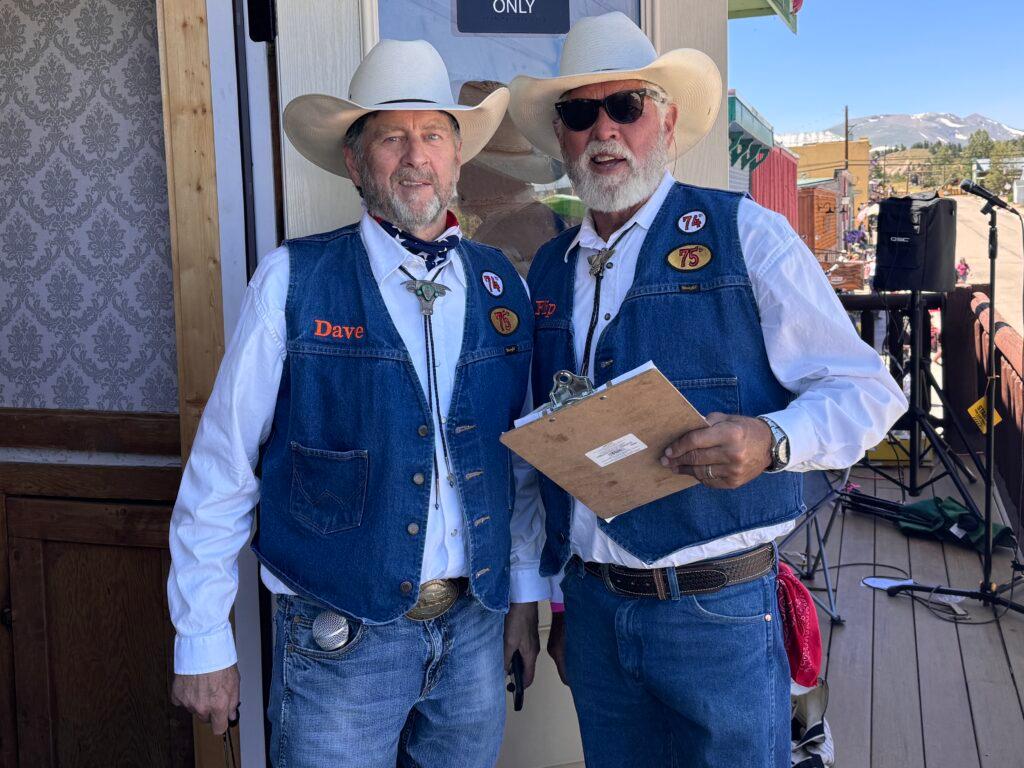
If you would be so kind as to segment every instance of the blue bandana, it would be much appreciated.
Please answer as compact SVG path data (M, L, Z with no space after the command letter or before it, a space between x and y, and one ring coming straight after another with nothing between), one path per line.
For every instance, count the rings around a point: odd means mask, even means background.
M449 211L447 215L445 236L433 241L425 241L405 231L400 229L390 222L374 216L375 221L392 237L409 252L423 259L428 271L432 270L446 260L449 252L458 246L461 239L461 232L457 231L448 234L453 228L457 229L459 225L457 218Z

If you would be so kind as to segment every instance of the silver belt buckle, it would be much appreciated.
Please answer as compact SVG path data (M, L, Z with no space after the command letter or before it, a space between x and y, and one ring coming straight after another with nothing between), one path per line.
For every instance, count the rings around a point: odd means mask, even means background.
M457 581L453 579L435 579L421 585L417 603L404 615L412 621L428 621L439 617L451 608L459 597L459 590Z

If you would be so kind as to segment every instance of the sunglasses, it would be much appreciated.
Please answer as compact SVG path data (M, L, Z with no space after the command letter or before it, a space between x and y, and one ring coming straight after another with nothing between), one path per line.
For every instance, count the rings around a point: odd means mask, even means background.
M569 99L555 103L556 111L563 124L571 131L583 131L592 127L597 121L602 106L610 119L619 124L628 124L637 121L643 114L645 96L657 101L664 101L660 95L648 89L629 89L612 93L602 99Z

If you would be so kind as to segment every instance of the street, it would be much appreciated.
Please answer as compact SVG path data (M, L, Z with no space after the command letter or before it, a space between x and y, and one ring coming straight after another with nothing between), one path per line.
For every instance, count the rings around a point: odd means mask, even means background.
M1024 332L1024 313L1022 307L1024 284L1024 255L1022 251L1021 226L1017 217L1000 210L997 219L999 230L999 247L996 266L996 311L1008 322L1020 331ZM965 257L971 269L969 281L976 284L988 283L989 276L988 245L988 217L979 212L984 203L980 198L965 195L957 197L957 240L955 261Z

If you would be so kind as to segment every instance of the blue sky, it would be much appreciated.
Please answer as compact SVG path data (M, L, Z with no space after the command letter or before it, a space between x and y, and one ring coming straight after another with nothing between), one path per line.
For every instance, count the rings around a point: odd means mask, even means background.
M975 112L1024 130L1024 0L804 0L796 36L778 18L737 19L729 22L729 85L781 132L819 130L842 122L844 103L849 105L851 117L879 113L951 112L962 116ZM1000 60L991 79L981 63Z

